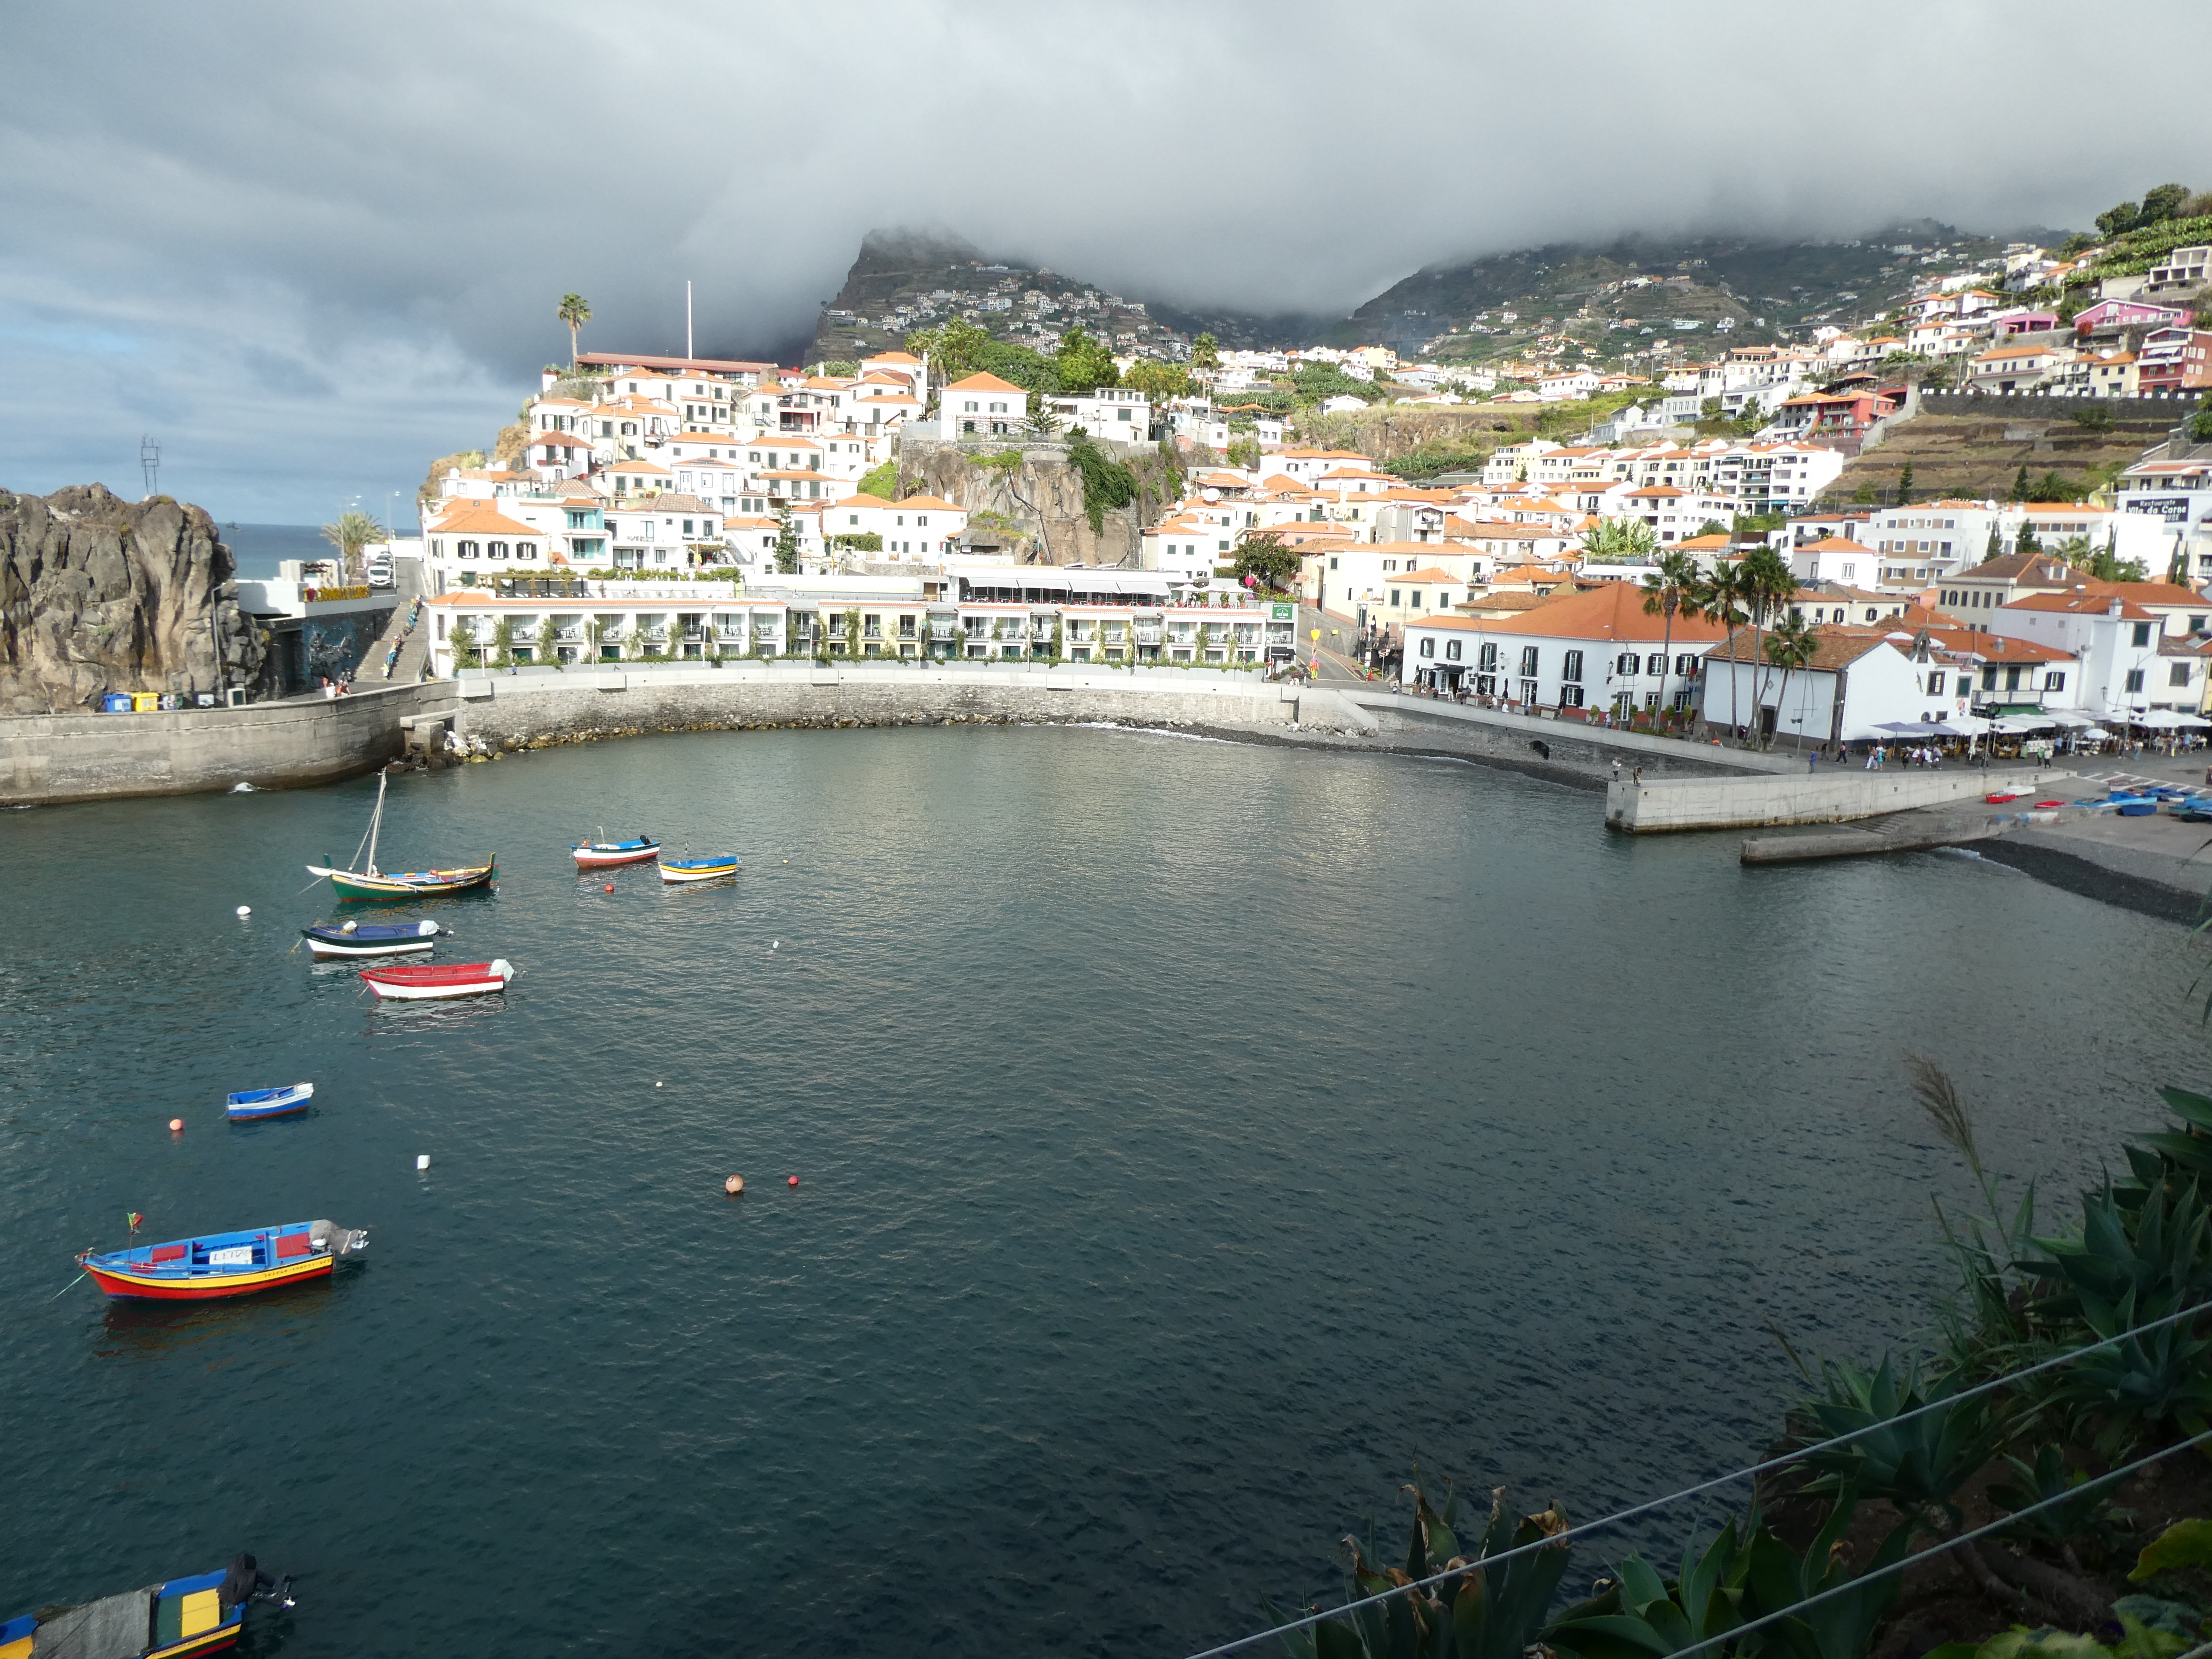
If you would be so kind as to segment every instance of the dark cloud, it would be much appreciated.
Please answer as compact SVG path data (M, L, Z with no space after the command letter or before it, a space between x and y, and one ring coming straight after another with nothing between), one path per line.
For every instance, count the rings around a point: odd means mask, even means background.
M680 349L685 278L695 282L699 348L756 353L803 337L871 226L940 223L986 246L1159 298L1260 311L1345 310L1421 264L1561 238L1738 228L1844 234L1922 215L1978 228L2074 223L2163 178L2212 188L2212 166L2191 100L2110 96L2141 69L2084 40L2079 11L2041 0L1797 8L1759 0L1597 1L1569 8L1456 2L1326 7L1310 0L1042 6L1024 0L771 6L636 3L125 6L95 3L10 13L9 94L0 112L0 337L16 371L0 425L9 485L41 489L94 476L135 492L137 440L150 423L167 446L163 484L232 517L323 517L349 497L412 488L430 456L487 440L568 342L552 307L572 288L592 300L593 343ZM2212 11L2196 0L2149 0L2130 13L2129 40L2177 64L2212 53Z

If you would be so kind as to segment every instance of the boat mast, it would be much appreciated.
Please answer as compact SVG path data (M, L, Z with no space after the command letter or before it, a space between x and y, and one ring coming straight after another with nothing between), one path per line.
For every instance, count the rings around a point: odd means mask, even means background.
M380 771L379 792L370 828L366 869L366 873L373 877L379 873L376 864L376 845L386 790L388 781L388 773Z

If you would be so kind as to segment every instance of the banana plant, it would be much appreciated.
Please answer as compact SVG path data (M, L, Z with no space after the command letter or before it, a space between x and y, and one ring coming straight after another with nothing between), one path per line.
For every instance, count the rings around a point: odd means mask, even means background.
M1403 1571L1374 1565L1353 1540L1351 1583L1360 1598L1400 1589L1382 1602L1337 1615L1283 1638L1296 1659L1519 1659L1539 1636L1571 1548L1558 1538L1568 1528L1566 1515L1558 1505L1517 1520L1504 1510L1501 1488L1472 1551L1463 1551L1453 1525L1457 1511L1457 1494L1449 1495L1440 1515L1417 1484L1410 1488L1416 1505L1413 1534ZM1532 1547L1528 1553L1494 1566L1483 1565L1508 1551ZM1424 1579L1454 1568L1453 1575L1433 1585L1410 1589Z

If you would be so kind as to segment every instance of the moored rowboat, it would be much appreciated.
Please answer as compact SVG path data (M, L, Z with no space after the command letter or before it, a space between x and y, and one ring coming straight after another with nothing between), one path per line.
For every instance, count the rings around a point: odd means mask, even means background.
M740 866L741 860L735 855L659 860L659 872L664 882L671 884L702 881L734 874Z
M579 843L572 847L572 855L579 868L607 867L649 861L657 856L659 845L657 840L641 836L617 842L603 841Z
M482 866L422 871L387 875L374 872L347 872L323 866L307 866L311 874L329 877L340 900L407 900L451 894L489 885L495 875L495 856Z
M303 1082L290 1085L230 1093L226 1098L226 1114L230 1121L252 1121L283 1116L306 1110L314 1091L312 1082Z
M473 996L501 992L516 971L504 958L487 963L446 965L414 965L361 970L359 975L381 1000L429 1000Z
M241 1555L232 1567L169 1581L74 1606L46 1607L36 1613L0 1621L0 1659L23 1659L31 1653L76 1656L80 1659L181 1659L231 1650L240 1638L246 1607L252 1600L271 1600L290 1607L289 1578L273 1587L251 1556Z
M367 1249L367 1232L338 1227L326 1219L208 1236L110 1253L87 1252L77 1259L106 1294L122 1298L198 1300L249 1294L331 1273L337 1258Z
M424 919L392 924L364 924L349 921L342 924L319 922L301 929L313 955L319 958L350 957L378 957L428 951L442 930L435 921Z

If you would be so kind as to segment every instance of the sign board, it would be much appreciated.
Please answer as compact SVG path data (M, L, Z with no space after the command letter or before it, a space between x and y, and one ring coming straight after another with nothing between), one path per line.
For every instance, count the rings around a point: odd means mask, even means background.
M1294 602L1274 602L1272 606L1271 619L1274 621L1296 623L1296 609Z

